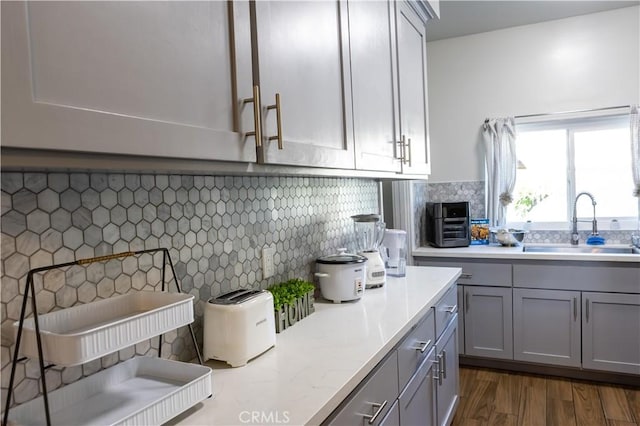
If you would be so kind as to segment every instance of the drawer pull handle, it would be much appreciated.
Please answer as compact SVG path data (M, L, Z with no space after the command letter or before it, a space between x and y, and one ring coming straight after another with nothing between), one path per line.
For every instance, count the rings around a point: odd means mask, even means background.
M416 342L420 345L414 349L420 351L420 353L424 353L426 350L431 344L432 340L430 338L429 340L425 342L423 341Z
M574 323L577 319L577 299L575 296L573 299L573 303L574 319Z
M465 312L468 313L469 311L469 305L470 307L469 298L469 292L465 291Z
M586 323L590 322L589 321L590 302L588 298L586 300Z
M443 381L443 366L442 360L443 362L442 354L439 354L438 357L438 373L437 371L438 383L440 385L442 385Z
M473 275L470 273L463 273L465 272L461 273L460 278L463 279L471 279Z
M453 306L450 306L444 309L444 311L448 313L453 314L457 313L458 309L458 305L457 304Z
M373 424L376 420L378 416L382 413L387 404L387 400L385 400L382 404L374 403L372 404L373 408L377 408L376 412L374 414L370 415L364 415L363 417L367 419L369 424Z

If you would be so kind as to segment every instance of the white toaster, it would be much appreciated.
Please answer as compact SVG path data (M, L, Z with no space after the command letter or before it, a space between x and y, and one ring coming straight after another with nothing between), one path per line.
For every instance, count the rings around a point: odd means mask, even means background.
M244 289L234 291L209 300L204 309L204 346L203 350L205 359L212 359L224 361L233 367L244 366L251 359L263 353L275 345L275 324L273 298L270 292L263 290L248 290Z

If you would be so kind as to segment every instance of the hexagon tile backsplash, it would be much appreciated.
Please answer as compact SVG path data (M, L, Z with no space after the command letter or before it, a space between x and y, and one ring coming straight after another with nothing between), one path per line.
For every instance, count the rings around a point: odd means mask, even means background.
M237 288L265 288L274 283L293 277L311 279L312 263L317 256L333 252L339 247L353 247L351 214L378 212L378 186L377 181L364 179L289 177L248 177L80 173L1 173L1 232L2 400L3 410L13 351L13 324L19 317L27 271L32 268L113 253L160 247L168 247L183 290L196 296L194 330L201 344L203 305L209 298ZM49 271L35 280L39 313L44 313L132 291L157 289L161 280L162 255L144 256ZM47 388L51 390L138 354L156 354L157 338L80 366L47 369ZM37 361L18 363L13 404L25 402L39 395L39 372ZM164 335L163 353L175 359L188 360L195 357L188 330L182 329ZM268 280L262 277L260 259L263 246L276 246L276 275Z

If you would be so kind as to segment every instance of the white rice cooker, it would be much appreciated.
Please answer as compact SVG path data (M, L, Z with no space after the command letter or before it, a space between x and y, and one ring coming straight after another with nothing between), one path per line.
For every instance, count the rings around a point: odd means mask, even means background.
M344 301L351 301L360 299L363 295L365 289L366 279L366 266L367 258L357 254L351 254L345 253L346 249L341 249L338 254L324 256L316 259L316 269L315 276L318 277L322 296L326 299L336 303L340 303Z

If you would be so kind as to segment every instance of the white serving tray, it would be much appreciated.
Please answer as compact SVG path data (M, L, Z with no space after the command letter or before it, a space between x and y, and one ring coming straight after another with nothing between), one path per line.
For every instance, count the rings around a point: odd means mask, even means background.
M97 301L38 316L43 349L43 357L46 362L61 366L72 366L88 362L137 343L193 322L193 294L141 291ZM20 348L23 355L34 359L38 358L35 328L33 317L24 320L23 337ZM14 322L14 326L17 333L18 322Z
M48 398L52 425L63 426L86 425L160 425L212 395L211 368L204 366L158 358L136 357L49 393ZM24 404L11 408L9 414L10 420L19 425L39 425L46 424L43 398L39 397Z

